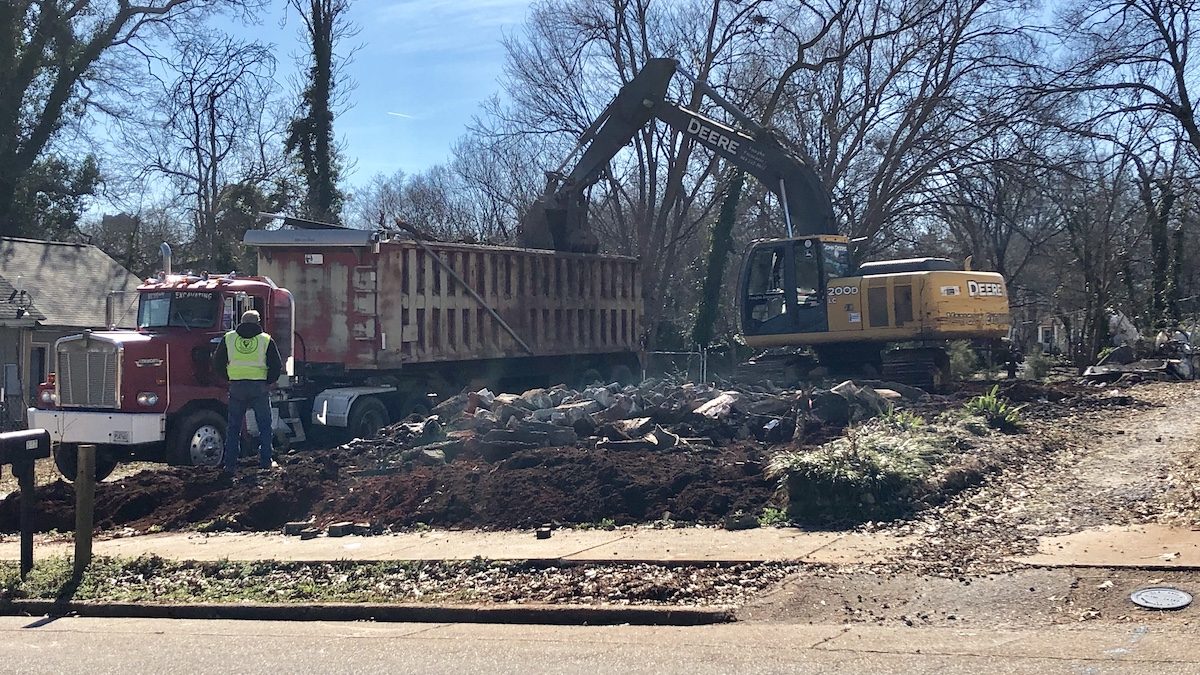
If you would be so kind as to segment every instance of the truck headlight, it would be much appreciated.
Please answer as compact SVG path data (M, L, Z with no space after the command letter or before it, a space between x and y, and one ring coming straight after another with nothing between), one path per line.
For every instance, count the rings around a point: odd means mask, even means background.
M57 397L55 393L51 390L43 390L40 395L40 399L42 403L53 404L57 402Z
M150 392L141 392L136 395L136 400L138 404L149 407L156 405L159 399L158 393Z

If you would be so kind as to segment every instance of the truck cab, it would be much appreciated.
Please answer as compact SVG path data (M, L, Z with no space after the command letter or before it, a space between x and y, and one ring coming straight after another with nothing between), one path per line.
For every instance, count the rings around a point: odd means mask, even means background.
M73 477L77 445L97 444L97 475L106 475L122 460L137 459L195 466L218 466L224 447L228 399L225 377L212 369L211 354L225 333L235 327L242 311L257 309L263 317L264 328L275 339L285 364L285 378L293 374L292 343L294 316L292 295L266 277L219 276L163 273L138 286L136 328L115 328L129 319L110 318L110 328L61 338L55 345L56 372L53 380L42 385L36 407L29 410L30 426L48 429L55 444L54 458L65 475Z

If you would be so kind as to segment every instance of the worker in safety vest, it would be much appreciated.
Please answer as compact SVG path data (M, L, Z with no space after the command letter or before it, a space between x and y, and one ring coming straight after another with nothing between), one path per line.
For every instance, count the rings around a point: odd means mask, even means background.
M269 386L279 378L282 370L281 358L274 340L262 330L260 314L255 310L245 311L236 330L228 331L214 352L213 361L216 371L225 373L229 380L229 411L223 465L226 474L234 475L240 454L240 438L246 410L253 409L260 442L259 467L266 469L272 467L272 419L269 401Z

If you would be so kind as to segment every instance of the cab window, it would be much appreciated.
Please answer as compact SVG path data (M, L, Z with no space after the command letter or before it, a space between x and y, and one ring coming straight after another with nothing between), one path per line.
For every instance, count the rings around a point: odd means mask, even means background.
M826 279L847 277L849 273L849 262L848 245L844 243L836 243L824 242L822 245L824 270Z
M746 308L749 318L761 322L766 321L786 313L786 302L784 286L784 250L780 248L764 248L756 251L751 258L747 288Z
M805 240L800 245L796 255L796 292L797 304L802 307L822 304L822 298L820 294L821 282L817 256L814 249L817 244L814 240Z

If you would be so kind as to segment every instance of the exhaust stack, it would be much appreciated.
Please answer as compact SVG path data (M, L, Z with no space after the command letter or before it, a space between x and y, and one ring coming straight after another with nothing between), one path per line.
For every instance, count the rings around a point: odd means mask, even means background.
M163 270L166 275L172 274L172 254L170 246L164 241L160 246L160 251L163 261Z

